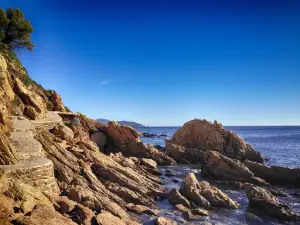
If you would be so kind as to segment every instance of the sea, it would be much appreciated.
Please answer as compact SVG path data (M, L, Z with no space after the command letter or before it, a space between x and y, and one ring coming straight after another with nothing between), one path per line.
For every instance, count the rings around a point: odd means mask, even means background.
M268 160L265 164L270 165L275 165L293 168L300 168L300 126L229 126L224 128L231 130L243 138L249 143L258 151L262 153ZM156 208L161 210L160 216L168 217L180 224L219 224L249 224L253 225L260 224L300 224L300 222L283 222L271 217L267 216L262 212L254 210L248 206L248 200L243 190L235 189L225 185L219 184L214 184L233 199L241 204L241 208L236 210L219 209L215 209L209 217L204 217L198 220L188 221L184 220L181 212L177 210L166 200L157 201ZM190 165L177 165L165 166L159 167L162 173L161 178L164 183L165 188L170 189L175 188L179 189L185 175L189 172L194 172L199 180L203 180L200 174L201 170L200 166L196 164ZM163 134L167 137L158 137L148 138L142 137L142 141L148 143L155 145L165 146L164 138L172 138L173 134L181 127L140 127L136 128L137 131L159 135ZM289 197L276 197L281 201L289 205L295 212L300 214L300 189L280 186L275 187L287 193ZM153 224L152 218L142 217L143 224ZM170 171L174 175L170 176Z

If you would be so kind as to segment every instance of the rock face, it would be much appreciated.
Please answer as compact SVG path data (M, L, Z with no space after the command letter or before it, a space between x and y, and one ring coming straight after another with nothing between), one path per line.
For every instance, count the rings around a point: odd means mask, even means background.
M232 158L236 158L247 159L258 162L262 162L264 160L262 156L259 152L255 151L253 147L245 142L242 138L235 134L231 131L224 129L221 124L217 123L218 122L211 123L205 120L194 119L188 122L183 125L183 127L176 131L172 138L171 143L181 145L187 148L196 148L205 151L217 151L228 157Z
M184 196L185 196L195 204L199 206L205 207L208 208L211 206L219 207L230 208L234 209L239 208L239 204L233 200L227 195L217 188L212 186L207 182L203 181L202 182L198 182L198 181L193 173L188 173L184 179L184 181L183 185L181 189Z
M50 99L53 104L53 110L56 111L65 112L66 110L61 98L57 93L58 92L52 91L51 90L51 95Z
M278 201L278 199L273 196L270 192L265 189L249 184L245 184L244 189L247 196L249 200L249 205L253 208L262 211L271 216L273 216L279 219L290 221L300 219L299 215L294 214L289 207L289 206Z
M64 140L70 141L74 138L74 134L72 130L68 127L64 125L60 124L59 124L55 126L52 132L55 135L63 139Z
M43 118L46 116L47 108L43 100L39 95L32 91L26 88L26 87L17 77L15 80L15 87L16 91L24 104L33 107L26 110L31 112L27 115L33 116L34 114L34 119ZM33 109L35 110L33 113Z
M242 181L247 179L253 176L253 174L244 164L237 160L233 160L224 156L218 152L216 151L206 151L204 157L205 166L204 167L201 171L203 175L214 176L214 177L229 180L233 180Z
M166 154L167 155L173 158L176 162L185 164L188 163L199 163L203 164L204 162L204 152L198 149L194 148L185 148L184 146L176 145L178 144L173 144L167 141L165 150Z
M140 134L132 128L133 127L119 125L117 122L111 121L109 123L108 121L107 127L108 135L113 138L115 142L119 144L123 144L135 142L139 142L140 141L139 138Z
M295 185L300 186L300 170L299 168L293 169L284 167L276 166L269 166L258 163L252 162L248 160L247 159L244 163L254 174L255 175L260 177L269 182L273 184Z
M100 131L92 134L91 133L90 139L96 143L100 150L100 151L104 151L104 149L106 142L107 137L105 133Z

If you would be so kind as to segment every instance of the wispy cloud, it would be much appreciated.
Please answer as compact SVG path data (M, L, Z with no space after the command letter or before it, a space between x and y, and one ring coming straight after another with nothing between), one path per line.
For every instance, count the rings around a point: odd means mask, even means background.
M101 86L109 84L111 82L108 80L104 80L101 82Z

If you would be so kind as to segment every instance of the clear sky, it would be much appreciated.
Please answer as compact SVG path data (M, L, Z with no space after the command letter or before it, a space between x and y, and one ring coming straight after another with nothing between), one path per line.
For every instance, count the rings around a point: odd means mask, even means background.
M97 0L72 1L62 0L1 0L0 7L6 8L10 6L21 8L34 27L33 40L37 46L33 52L22 52L20 56L31 77L47 88L56 90L62 97L65 104L74 111L79 111L92 118L105 118L115 120L130 120L149 125L180 125L189 120L196 118L215 119L226 125L300 125L300 0L226 0L171 1L143 0L109 0L105 1Z

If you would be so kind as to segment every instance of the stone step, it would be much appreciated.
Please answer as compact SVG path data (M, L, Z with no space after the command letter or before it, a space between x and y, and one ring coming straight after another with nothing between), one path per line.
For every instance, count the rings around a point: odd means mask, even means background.
M0 171L4 172L8 179L16 179L20 180L25 183L33 186L38 188L42 191L51 192L58 192L58 187L54 175L53 165L52 161L46 158L36 158L33 160L20 160L17 164L13 165L0 165Z
M32 120L31 122L35 129L50 129L54 128L57 124L63 123L63 121L61 117L56 113L58 112L53 111L49 111L46 116L45 118L37 120Z
M24 131L33 130L34 128L34 127L30 121L26 118L22 116L12 116L10 117L13 123L13 130L16 131Z
M10 139L15 148L17 155L21 160L25 159L29 159L35 157L43 157L42 146L34 137L33 132L29 130L26 131L11 132Z

